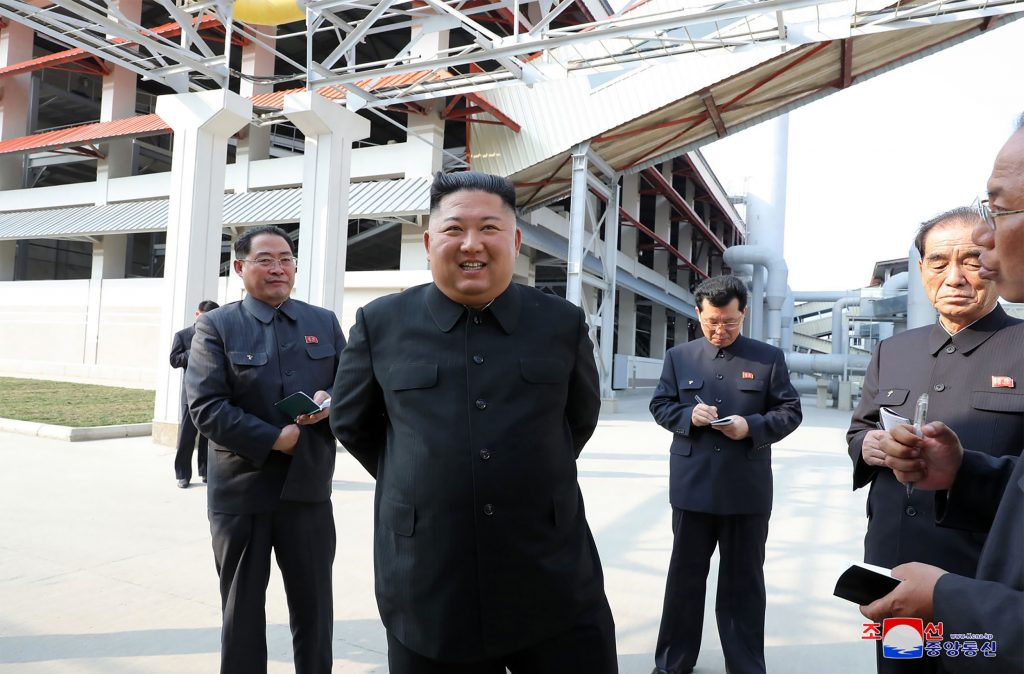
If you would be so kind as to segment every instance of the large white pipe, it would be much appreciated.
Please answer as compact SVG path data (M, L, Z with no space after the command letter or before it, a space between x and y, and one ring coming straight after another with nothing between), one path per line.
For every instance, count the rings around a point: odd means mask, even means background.
M821 354L787 353L786 357L788 366L790 371L806 374L834 374L843 375L848 370L867 370L871 356L858 354Z
M920 255L915 245L911 245L908 255L908 269L909 273L908 284L907 313L907 329L933 325L937 319L937 313L924 290L919 267Z
M852 290L831 290L829 291L794 291L794 300L798 302L834 302L855 292Z
M781 343L781 312L788 289L788 268L783 258L765 246L755 245L741 245L727 248L723 255L724 261L731 267L740 264L755 264L755 282L758 274L757 265L766 268L768 275L765 290L765 300L768 305L768 342L777 346ZM753 297L751 303L756 302L757 298Z
M909 273L905 271L890 276L882 285L883 293L883 297L891 297L903 291L908 291Z
M780 348L787 352L792 350L793 327L795 312L795 304L792 290L787 285L787 292L780 315L781 325L781 337Z
M840 298L834 302L832 310L832 354L844 354L849 352L849 340L848 331L843 320L843 309L852 306L859 306L860 302L860 293L852 294Z

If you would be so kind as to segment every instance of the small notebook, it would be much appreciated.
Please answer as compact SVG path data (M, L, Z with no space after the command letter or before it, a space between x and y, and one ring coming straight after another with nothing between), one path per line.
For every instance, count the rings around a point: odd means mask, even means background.
M898 586L901 581L892 577L889 569L864 563L854 562L840 576L835 586L834 595L852 602L858 605L867 605L889 593Z
M305 393L301 391L290 395L274 404L276 407L293 420L301 415L313 414L329 408L332 399L328 398L322 403L318 404Z

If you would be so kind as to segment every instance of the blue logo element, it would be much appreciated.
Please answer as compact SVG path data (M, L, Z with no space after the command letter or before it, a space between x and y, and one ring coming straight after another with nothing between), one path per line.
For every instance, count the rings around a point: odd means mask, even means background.
M922 619L906 618L890 618L883 621L883 657L891 659L918 659L923 657L924 651L923 624Z

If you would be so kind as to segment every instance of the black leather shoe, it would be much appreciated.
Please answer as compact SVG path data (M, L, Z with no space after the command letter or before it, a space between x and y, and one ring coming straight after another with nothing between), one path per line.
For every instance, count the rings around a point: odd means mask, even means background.
M188 487L189 485L189 480L187 479L178 479L177 482L177 486L180 488L184 489Z
M203 484L207 483L207 477L208 476L204 475L200 477Z

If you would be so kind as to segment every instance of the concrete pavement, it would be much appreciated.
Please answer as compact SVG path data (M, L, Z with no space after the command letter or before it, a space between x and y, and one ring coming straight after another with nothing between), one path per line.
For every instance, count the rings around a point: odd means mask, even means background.
M218 665L220 609L201 482L184 491L175 487L172 448L154 445L148 437L74 443L0 432L0 673L36 674L216 672ZM804 425L774 449L775 503L767 549L766 655L769 671L788 674L873 672L873 644L859 641L862 619L855 606L831 596L835 578L849 560L860 559L864 526L864 492L851 493L850 465L843 438L850 413L815 409L806 397ZM667 478L669 434L649 420L646 391L623 396L617 413L605 416L578 464L588 515L604 564L607 590L616 621L621 673L646 674L651 668L671 541ZM386 673L386 643L372 594L372 481L351 457L341 453L334 478L334 509L338 532L338 552L334 568L335 624L335 673ZM269 672L293 672L285 595L275 565L267 598ZM725 672L714 620L715 567L709 578L702 652L695 671L704 674Z

